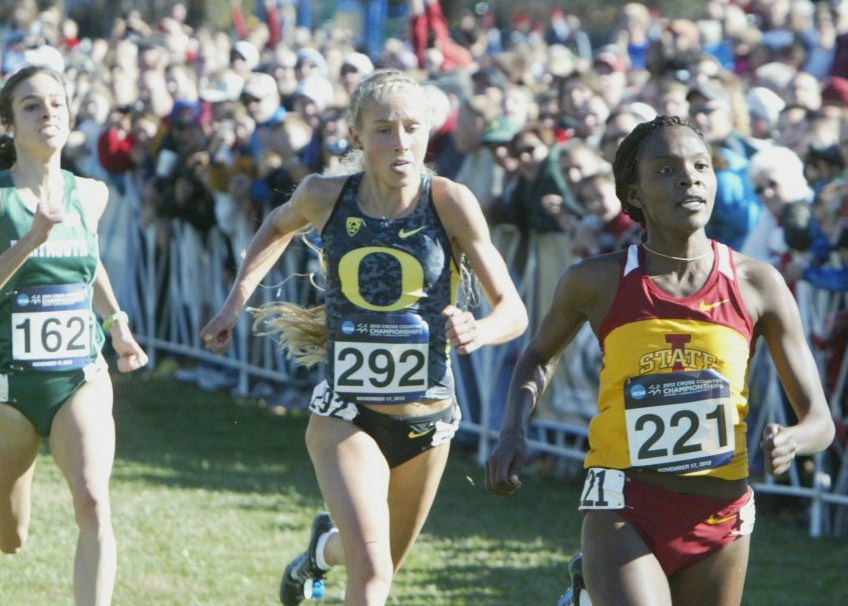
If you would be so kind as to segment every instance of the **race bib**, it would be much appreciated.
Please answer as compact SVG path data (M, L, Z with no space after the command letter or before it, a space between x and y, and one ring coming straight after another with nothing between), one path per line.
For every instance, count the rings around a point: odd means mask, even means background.
M28 286L17 291L12 303L12 354L16 363L29 370L54 371L82 368L91 362L91 334L89 290L85 284Z
M580 510L619 510L624 508L625 504L623 491L626 478L623 470L602 468L588 468L579 507Z
M648 468L661 472L678 474L722 466L732 459L735 448L734 411L730 397L730 382L715 370L702 370L648 375L631 378L624 384L625 410L630 459L633 467Z
M308 407L311 412L320 416L340 418L347 421L352 422L359 413L358 408L355 404L345 401L332 391L327 381L321 381L313 390L312 396Z
M387 403L406 402L421 398L426 392L428 376L429 326L419 315L406 315L354 316L343 320L334 338L333 353L333 391L358 402Z

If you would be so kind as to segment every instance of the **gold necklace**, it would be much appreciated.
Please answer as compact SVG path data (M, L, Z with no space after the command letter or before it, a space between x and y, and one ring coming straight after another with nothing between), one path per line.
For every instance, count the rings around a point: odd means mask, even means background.
M661 257L677 261L685 262L687 263L697 261L706 257L712 252L712 247L704 253L700 255L693 257L680 257L668 255L661 253L650 248L647 244L643 243L642 247L649 252Z

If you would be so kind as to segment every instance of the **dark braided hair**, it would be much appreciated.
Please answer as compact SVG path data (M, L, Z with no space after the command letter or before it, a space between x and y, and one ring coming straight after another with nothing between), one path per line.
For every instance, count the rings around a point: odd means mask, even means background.
M19 84L40 73L46 74L58 81L66 91L66 83L62 74L48 67L40 65L26 65L16 70L6 78L0 91L0 124L7 126L14 126L13 108L12 106L14 93ZM16 162L16 155L13 138L8 135L0 135L0 169L10 168Z
M644 224L645 219L642 209L628 203L627 188L638 180L638 157L643 141L663 128L678 127L685 127L691 129L702 141L704 140L702 132L694 126L677 116L661 115L650 121L638 124L625 138L620 144L615 156L613 166L616 194L622 205L623 212L639 223Z

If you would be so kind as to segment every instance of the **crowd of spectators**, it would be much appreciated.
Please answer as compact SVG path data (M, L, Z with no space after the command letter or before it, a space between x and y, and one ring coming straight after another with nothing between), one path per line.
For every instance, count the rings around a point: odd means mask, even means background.
M133 10L117 20L109 38L80 39L78 25L57 7L40 11L35 0L14 0L0 27L0 78L24 63L45 62L68 75L76 124L64 162L75 172L104 180L137 203L141 224L184 222L202 236L216 230L237 245L246 241L269 209L285 202L297 182L309 173L335 170L348 148L345 106L355 83L379 66L407 70L425 83L434 116L429 156L435 171L467 185L477 197L518 280L533 280L535 295L530 311L536 322L549 303L558 274L570 261L639 242L642 229L621 212L610 169L617 145L633 126L658 114L681 115L699 126L713 151L719 187L708 235L781 268L788 281L804 280L834 292L848 291L846 218L848 206L848 2L833 0L708 0L695 20L663 15L636 1L622 5L614 29L600 33L585 30L579 16L555 7L543 20L516 11L508 21L490 10L465 10L455 24L447 21L438 0L408 0L408 35L387 39L378 57L364 54L354 32L325 25L310 31L296 26L296 2L266 0L259 17L245 14L238 0L233 0L231 28L189 27L185 5L176 3L168 15L148 24ZM822 343L845 342L825 333Z

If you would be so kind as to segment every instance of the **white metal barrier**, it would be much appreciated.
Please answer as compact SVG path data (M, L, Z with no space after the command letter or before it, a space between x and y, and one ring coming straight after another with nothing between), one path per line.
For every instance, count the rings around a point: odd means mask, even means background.
M116 289L123 306L130 313L137 337L147 350L154 368L161 352L228 369L235 375L234 393L245 396L256 381L303 386L309 380L281 354L273 340L252 335L248 314L243 314L236 332L234 345L224 358L212 354L201 346L199 329L224 300L233 277L227 270L228 259L240 260L246 237L228 238L214 229L204 238L193 228L180 220L140 227L132 188L124 200L129 210L109 223L109 232L101 234L101 245L112 253L104 261L120 288ZM532 336L529 332L510 344L484 348L468 356L454 356L458 394L463 414L462 429L476 436L478 462L484 463L499 432L509 378L517 356ZM795 496L809 500L811 536L844 535L848 522L848 458L845 446L835 445L836 463L824 455L813 457L814 470L806 475L794 464L787 480L768 478L754 485L757 491ZM585 377L572 384L574 368L571 377L558 378L552 387L554 414L541 414L532 422L531 449L560 459L562 473L579 474L586 449L588 417L584 401L597 395L587 392ZM304 303L316 292L305 273L314 268L313 253L304 246L293 245L250 302L254 306L278 299ZM777 378L764 347L760 347L752 368L752 436L760 436L767 421L787 422ZM523 273L514 276L528 309L532 312L531 327L540 322L539 282L537 248L531 235ZM834 297L811 291L801 298L805 322L813 329L820 330L834 306ZM494 228L493 235L509 265L522 250L516 233L509 228ZM587 341L572 345L577 357L571 359L575 367L591 365L596 358ZM837 388L830 397L836 414L848 372L848 359L846 355ZM750 442L752 465L760 455L757 437ZM126 248L127 255L115 254L117 246ZM590 379L596 368L585 368Z

